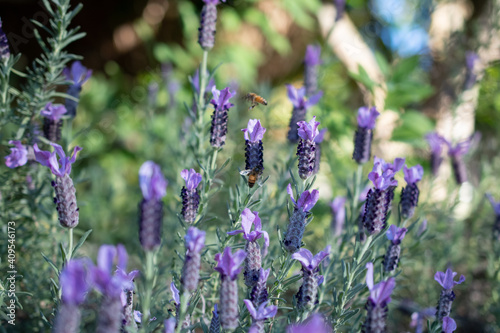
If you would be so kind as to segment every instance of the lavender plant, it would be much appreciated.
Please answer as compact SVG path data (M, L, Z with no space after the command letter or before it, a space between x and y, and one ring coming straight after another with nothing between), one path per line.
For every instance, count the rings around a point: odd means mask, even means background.
M400 258L401 250L400 245L407 232L407 228L399 228L395 225L391 225L388 230L386 234L388 239L391 243L388 248L385 256L383 262L385 272L391 272L395 270L398 265Z
M416 206L417 206L420 192L417 186L417 182L418 182L422 179L424 171L422 166L419 165L409 168L405 165L403 170L404 174L405 181L407 182L407 186L401 190L401 196L400 204L401 208L401 216L405 219L410 219L414 214Z
M371 156L371 148L373 136L373 130L375 127L375 123L376 119L380 114L375 107L367 108L369 107L362 107L358 109L358 117L357 115L358 127L354 139L354 146L353 159L359 164L363 164L369 161Z
M451 307L453 302L455 298L455 294L452 289L455 285L463 283L465 280L465 276L461 275L458 281L454 281L454 277L458 274L449 268L448 268L445 273L439 271L435 274L434 278L443 288L440 295L440 300L439 298L436 314L436 319L443 322L445 317L449 317L451 311Z

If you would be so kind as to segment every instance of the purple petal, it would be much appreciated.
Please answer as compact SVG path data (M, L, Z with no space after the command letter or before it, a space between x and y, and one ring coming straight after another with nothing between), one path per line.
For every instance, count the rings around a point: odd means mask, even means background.
M316 137L314 141L316 144L320 144L324 139L324 136L327 131L327 129L325 128L323 129L322 129Z
M367 270L366 279L366 283L369 290L372 290L374 286L373 277L373 270L374 270L372 262L368 262L366 265Z
M117 254L117 250L115 246L111 245L102 245L99 249L97 259L97 264L98 268L110 274L112 270L113 266L114 258L115 258Z
M323 93L322 91L318 91L317 93L309 97L310 98L306 101L302 103L304 103L304 107L307 109L317 104L320 100L323 95Z
M313 255L312 254L308 249L302 248L299 251L292 254L292 259L294 259L300 262L304 268L305 268L309 270L313 270L308 268L312 265L311 264L313 259Z
M258 309L256 318L257 320L262 321L271 318L275 316L277 312L277 306L273 305L267 306L268 302L268 301L261 304Z
M12 153L6 156L5 157L5 162L6 166L10 168L14 168L25 165L27 162L28 151L26 147L22 145L20 141L16 140L10 140L8 144L15 145L15 148L10 148L11 152Z
M125 270L127 266L128 260L128 256L127 252L125 248L122 244L118 244L116 248L117 250L117 267L123 269L121 270Z
M266 128L262 127L260 120L256 119L251 119L248 121L247 128L242 130L244 133L245 140L248 140L252 142L257 142L262 140L263 138L264 133L266 132Z
M175 284L172 280L170 287L170 288L174 302L177 304L180 304L180 293L176 286L175 285Z
M290 183L289 183L286 189L286 190L295 206L297 206L297 203L294 198L292 187Z
M199 253L201 250L205 245L205 241L206 233L202 231L195 227L190 227L187 232L186 237L185 235L186 247L190 253Z
M331 250L331 246L329 245L322 251L321 251L312 258L311 265L313 269L316 269L319 265L322 260L329 256Z
M61 289L62 287L62 300L68 304L79 305L83 303L86 295L90 287L87 278L87 272L86 268L89 264L88 259L72 259L67 264L62 271L59 278Z
M43 117L47 118L55 122L57 122L67 111L65 106L60 104L53 105L53 104L49 102L40 113Z
M245 208L241 214L242 222L241 221L242 228L245 234L246 235L250 234L252 226L256 217L257 216L253 214L250 209L246 208Z
M314 206L319 199L319 191L317 190L313 190L312 192L308 191L304 191L301 195L297 204L298 209L299 208L303 208L304 211L310 211Z
M374 287L370 292L370 296L373 301L378 305L382 304L383 303L387 304L391 301L390 294L391 296L393 290L395 287L395 279L391 277L386 281L382 281L380 282L376 285Z
M321 58L320 60L321 52L321 47L318 45L308 45L306 49L304 63L309 66L313 66L321 64Z
M443 318L443 322L442 327L444 333L450 333L454 332L457 328L456 322L451 318L447 316Z
M433 132L426 135L425 138L427 141L431 149L431 152L434 154L440 155L442 151L442 146L448 142L442 137L436 133L434 132Z
M360 107L358 110L357 120L358 122L358 126L362 128L373 129L374 129L376 119L380 114L376 109L375 107L367 108L369 107Z
M139 182L144 199L149 200L161 200L162 197L166 195L166 188L168 183L163 176L160 167L151 161L144 162L139 171Z
M170 318L164 321L164 326L165 328L164 333L174 333L175 331L176 323L176 319L173 317Z
M304 121L301 121L296 124L299 126L298 131L298 135L304 140L309 140L314 142L315 139L319 132L318 127L320 123L315 121L316 117L315 115L308 123Z
M244 302L249 312L253 319L257 320L257 312L251 300L245 299Z
M409 168L405 165L403 170L404 176L405 181L409 184L414 184L421 180L423 176L424 171L422 166L421 165L417 165L410 168Z
M407 228L399 228L395 225L391 225L387 231L386 234L388 239L392 241L393 244L400 244L403 239L404 238L407 231Z
M264 246L262 250L262 257L265 257L267 255L269 246L270 244L269 233L268 235L267 231L262 231L262 232L264 239Z
M300 99L298 93L298 92L294 86L290 84L286 84L287 89L287 93L288 97L294 106L294 107L298 108L300 105Z
M325 322L325 321L321 315L316 313L307 319L307 321L301 324L290 325L287 329L287 333L329 333L333 331Z
M181 176L185 181L187 190L191 191L196 188L197 188L202 179L202 178L201 174L195 172L195 170L193 169L187 170L189 169L185 169L181 171Z
M247 255L245 251L241 250L236 251L234 254L231 254L231 250L230 247L225 247L223 254L217 253L214 259L217 261L217 265L214 269L220 273L224 275L229 276L234 281L242 268L240 266L245 259Z
M141 323L142 321L142 313L140 311L134 310L133 316L134 314L134 319L137 323Z

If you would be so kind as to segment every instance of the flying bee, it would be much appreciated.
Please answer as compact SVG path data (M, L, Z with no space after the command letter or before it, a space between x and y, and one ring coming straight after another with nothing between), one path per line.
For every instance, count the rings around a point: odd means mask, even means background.
M251 188L253 188L255 184L258 180L261 174L262 174L262 170L258 167L256 167L250 170L244 170L239 173L242 175L248 175L248 186Z
M249 110L251 110L259 104L265 105L266 106L268 104L266 100L262 97L254 93L249 93L244 96L244 100L251 101L251 105L249 108Z

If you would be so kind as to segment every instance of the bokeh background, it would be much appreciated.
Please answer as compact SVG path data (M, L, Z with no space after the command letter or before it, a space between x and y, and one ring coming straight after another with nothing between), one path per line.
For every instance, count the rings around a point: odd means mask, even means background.
M269 195L274 196L279 189L274 182L295 148L285 141L292 107L286 96L286 82L299 87L303 84L303 61L306 45L322 45L322 58L319 85L324 94L321 102L310 110L328 131L323 146L323 158L316 184L322 197L314 211L315 220L306 238L312 249L320 250L330 237L331 214L329 204L335 196L346 195L346 181L356 169L352 156L357 109L364 105L376 105L383 114L377 122L374 153L388 160L406 156L408 165L423 164L426 174L421 186L421 201L415 221L428 220L428 233L425 239L409 240L401 266L404 272L401 284L406 299L393 305L391 312L392 331L409 331L410 316L405 302L423 307L435 306L441 288L433 280L434 272L450 265L468 279L464 288L458 288L454 311L461 332L498 332L500 315L498 279L498 240L491 237L495 215L484 195L487 191L500 200L499 180L500 162L498 155L500 110L500 4L498 0L455 1L407 0L348 0L342 18L336 21L337 12L332 1L306 0L229 0L219 6L216 45L209 55L209 70L219 66L215 74L217 88L231 86L240 93L230 114L228 140L218 159L222 162L232 158L220 180L226 184L212 201L209 209L210 221L206 228L211 231L228 223L227 203L232 185L242 182L238 172L244 165L244 142L241 130L250 118L260 118L268 129L265 139L265 161ZM82 251L93 258L99 245L105 243L124 243L131 254L141 252L137 236L137 206L141 199L137 173L141 163L150 159L160 163L169 182L164 232L165 265L170 264L171 248L180 242L175 236L180 208L181 170L197 166L189 155L187 109L193 104L189 79L201 62L202 51L197 42L201 1L139 0L87 0L74 22L88 35L70 46L69 51L83 56L82 64L93 70L92 78L84 86L74 126L75 143L83 147L74 169L81 219L78 232L94 229ZM32 32L31 18L41 21L47 16L39 2L30 0L0 1L0 16L13 53L24 54L16 67L22 70L41 52ZM50 271L44 261L36 259L40 252L52 253L58 241L55 213L47 208L45 217L35 217L36 227L22 248L24 259L18 264L28 270L22 285L35 295L47 295L46 282L37 279ZM466 157L470 181L460 186L454 183L449 161L444 163L437 178L430 175L429 149L423 135L435 130L456 143L480 131L481 137ZM47 314L48 304L26 295L26 311L20 312L34 331L45 331L39 312ZM477 78L471 87L466 87L466 51L476 52L480 59L473 70ZM267 99L269 105L248 111L248 104L239 97L253 91ZM282 206L279 217L284 228L286 209ZM141 257L132 255L132 265L140 266ZM38 204L50 208L51 197ZM364 176L369 172L370 166L365 166Z

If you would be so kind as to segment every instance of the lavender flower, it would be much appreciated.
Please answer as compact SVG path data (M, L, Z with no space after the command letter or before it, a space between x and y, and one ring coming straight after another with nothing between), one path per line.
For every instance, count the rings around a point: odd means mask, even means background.
M215 40L216 27L217 15L217 11L216 6L220 3L219 0L203 0L204 4L205 3L202 9L200 21L199 36L198 42L203 49L203 50L207 51L213 48ZM221 0L224 2L226 0Z
M362 204L358 218L358 234L359 240L362 244L366 239L366 235L364 231L364 227L363 223L367 197L368 194L371 189L371 185L367 184L360 194L358 199Z
M0 19L0 58L4 63L9 59L10 55L10 51L7 38L5 33L2 28L2 22Z
M90 70L83 66L80 61L74 61L70 68L65 68L63 72L67 80L72 81L72 84L70 84L66 93L74 98L78 100L79 99L83 84L89 79L92 74L92 70ZM65 102L66 109L68 110L67 114L71 117L76 117L76 110L78 105L77 101L68 98Z
M170 301L174 300L174 304L176 309L176 317L175 319L176 323L176 327L179 323L180 319L180 308L181 302L180 297L180 293L176 286L174 282L171 282L170 287L173 299L171 299ZM192 325L191 324L191 318L189 314L186 314L182 323L181 324L181 328L187 328Z
M463 156L468 152L470 148L471 142L475 136L473 136L468 139L453 146L450 141L444 140L448 147L448 154L450 157L452 162L452 166L457 184L462 184L468 180L467 174L467 170Z
M174 333L175 331L176 323L176 319L172 317L164 321L164 329L165 327L164 333Z
M445 317L449 317L451 310L452 303L455 298L455 294L452 289L455 285L463 283L465 281L465 277L462 274L458 281L454 281L454 277L458 274L449 268L448 268L445 273L439 271L435 274L434 279L444 288L441 292L440 298L438 303L436 315L437 320L442 321Z
M324 319L321 315L316 313L309 317L306 322L302 324L290 325L287 329L287 333L331 333L332 331L331 327L327 325Z
M367 333L382 332L386 332L387 330L386 322L388 309L387 305L392 301L390 296L395 286L395 282L394 278L390 278L386 281L382 281L375 285L373 281L373 263L369 262L366 266L367 270L366 281L367 286L370 292L370 294L365 307L367 311L367 316L364 324L363 325L363 332Z
M480 58L477 53L471 51L467 51L465 57L466 55L466 78L464 84L464 89L467 90L472 88L475 84L477 80L477 68L476 64L480 62Z
M398 158L395 160L394 164L387 163L382 159L375 157L375 161L373 171L369 173L368 177L375 186L367 193L367 200L365 206L365 213L363 217L363 224L365 228L371 235L379 232L385 228L387 217L392 201L394 194L394 190L398 183L394 178L394 174L401 169L404 163L404 159Z
M332 210L332 217L331 228L335 237L339 237L342 233L343 228L345 221L346 210L345 209L345 205L347 198L342 196L338 196L331 202L330 206Z
M73 228L77 226L79 221L79 208L77 207L76 192L72 179L69 175L71 171L71 165L75 162L77 152L81 150L82 148L78 146L75 147L71 159L66 156L61 146L52 142L51 144L54 148L55 152L44 151L40 150L35 142L34 151L36 160L41 164L50 168L52 173L56 176L56 180L51 183L55 190L55 196L54 201L56 205L61 226L68 228ZM57 161L56 153L60 157Z
M6 166L10 168L14 168L25 165L27 163L28 159L28 152L27 148L23 145L22 145L20 141L16 140L10 140L8 143L15 146L15 148L10 148L11 152L10 154L4 157Z
M491 194L487 193L486 195L490 202L492 206L495 213L495 221L493 227L493 236L498 240L500 240L500 202L496 202Z
M315 137L314 141L315 143L315 159L314 157L315 162L313 172L313 174L317 174L319 172L321 157L321 145L320 145L324 139L324 136L327 130L326 128L325 128L318 132L320 133Z
M294 200L291 184L287 185L287 192L290 196L291 199L294 204L294 210L292 216L290 216L288 228L283 243L285 248L291 253L298 251L301 246L304 231L306 224L306 217L319 199L319 194L318 190L308 191L303 192L297 202Z
M405 219L410 219L414 215L415 209L418 203L419 195L419 190L416 183L422 179L424 171L422 165L417 165L413 167L409 168L405 165L403 170L404 174L405 181L407 182L407 186L402 189L401 196L400 204L401 208L401 216Z
M234 96L237 92L230 91L229 87L225 88L219 92L215 86L212 88L213 98L210 102L214 107L214 112L212 116L211 128L210 133L211 135L210 140L211 146L217 148L221 148L225 143L226 136L227 132L228 112L229 108L235 106L229 102L229 99Z
M287 136L288 140L292 143L295 143L299 141L298 130L298 123L305 120L306 114L308 109L318 103L323 93L320 91L314 95L310 96L308 100L306 97L306 93L305 86L297 90L294 86L287 84L287 90L288 96L290 100L294 107L292 112L292 116L290 122L290 129Z
M67 332L68 333L79 332L81 313L79 307L84 301L86 295L90 288L90 286L87 280L87 271L86 267L90 263L85 259L73 259L68 262L62 271L59 278L61 289L62 287L62 302L58 311L54 326L54 332L57 333Z
M411 318L410 327L415 328L415 333L423 333L424 331L424 324L427 318L432 317L434 317L436 310L434 307L430 307L417 312L414 312L411 316Z
M141 245L145 251L152 251L158 248L161 242L162 221L163 215L163 204L161 200L166 194L166 188L168 183L162 174L161 169L158 165L151 161L144 162L139 171L139 183L143 195L143 199L139 205L140 212L139 221L139 238Z
M375 123L376 119L380 114L375 107L367 108L369 107L360 107L358 110L358 114L357 118L358 124L354 139L354 146L353 159L359 164L363 164L369 161L371 156L371 144L373 136L373 130L375 127Z
M251 294L251 299L255 307L259 307L260 305L268 300L267 281L269 276L270 270L270 269L265 270L262 268L260 268L258 281L257 282L253 288Z
M384 269L387 272L391 272L396 269L398 265L401 251L400 244L405 236L407 229L405 228L399 228L395 225L391 225L386 233L387 237L391 242L389 246L383 261Z
M43 130L45 138L51 141L55 142L60 140L61 136L62 119L60 118L67 113L65 106L58 104L54 105L51 103L47 103L44 109L40 113L44 118Z
M442 329L443 333L450 333L454 332L457 328L456 322L451 318L447 316L448 317L444 317L443 320Z
M182 282L184 289L190 292L195 291L198 285L199 277L201 255L200 257L200 253L205 245L205 232L198 229L194 227L190 227L185 237L186 247L186 255L182 275Z
M335 0L333 1L336 8L337 13L336 14L336 21L338 21L343 17L345 10L346 0Z
M220 322L218 313L217 304L214 305L214 309L212 312L213 315L211 321L209 329L209 333L220 333Z
M318 84L318 65L322 64L320 59L321 53L321 47L318 45L307 45L304 61L305 68L304 71L304 83L306 92L306 96L313 96L317 92Z
M438 173L439 168L443 160L442 156L442 147L444 143L445 145L446 140L435 132L433 132L426 135L425 137L431 149L431 165L432 173L435 177Z
M253 323L250 329L251 332L258 333L265 333L264 326L264 321L267 319L272 318L276 315L278 308L274 305L267 306L267 302L263 303L257 308L255 308L251 300L245 299L244 302L253 320Z
M183 218L186 223L193 223L196 219L197 214L200 200L199 192L197 188L202 179L202 174L196 173L194 169L189 170L185 169L181 171L181 177L185 180L186 184L181 191L182 207L181 214Z
M266 132L266 128L262 127L260 120L256 119L250 119L248 122L247 128L243 129L245 141L246 148L245 149L245 156L246 162L245 169L256 173L257 177L261 175L264 169L263 162L263 145L262 141L264 133ZM249 181L249 187L253 187L254 183Z
M317 301L317 296L319 280L319 265L323 259L329 256L331 248L331 246L327 246L324 251L321 251L313 257L312 253L308 249L302 248L297 252L292 255L292 259L298 260L302 265L302 272L303 282L296 296L297 300L297 305L299 309L311 309Z
M121 301L121 295L124 290L133 290L133 280L139 272L137 271L126 273L126 268L128 260L128 256L125 248L121 245L116 246L108 245L102 245L99 250L97 260L97 266L91 267L91 279L95 288L104 296L100 307L98 323L96 333L110 333L119 332L121 327L123 314L123 307ZM112 272L115 260L117 269L113 276Z
M242 268L240 267L247 255L243 250L239 250L232 254L230 248L226 247L223 253L216 254L215 259L217 263L215 270L219 272L221 277L220 300L220 321L223 329L235 329L238 325L238 288L236 279Z
M244 270L245 284L250 288L254 287L258 281L261 267L262 257L266 255L267 249L269 245L269 236L267 232L262 230L261 220L257 211L252 212L246 207L241 214L242 222L241 221L242 230L237 230L226 233L229 235L235 235L241 233L245 234L243 236L247 241L245 248L247 255L245 261L245 272ZM257 240L264 237L264 249L261 251ZM254 231L251 231L252 225L255 226Z
M300 140L297 149L299 175L301 179L306 179L312 175L314 171L316 152L315 154L316 146L315 139L319 133L318 128L320 123L315 121L316 117L315 116L308 122L302 121L297 124L299 126L298 133Z

